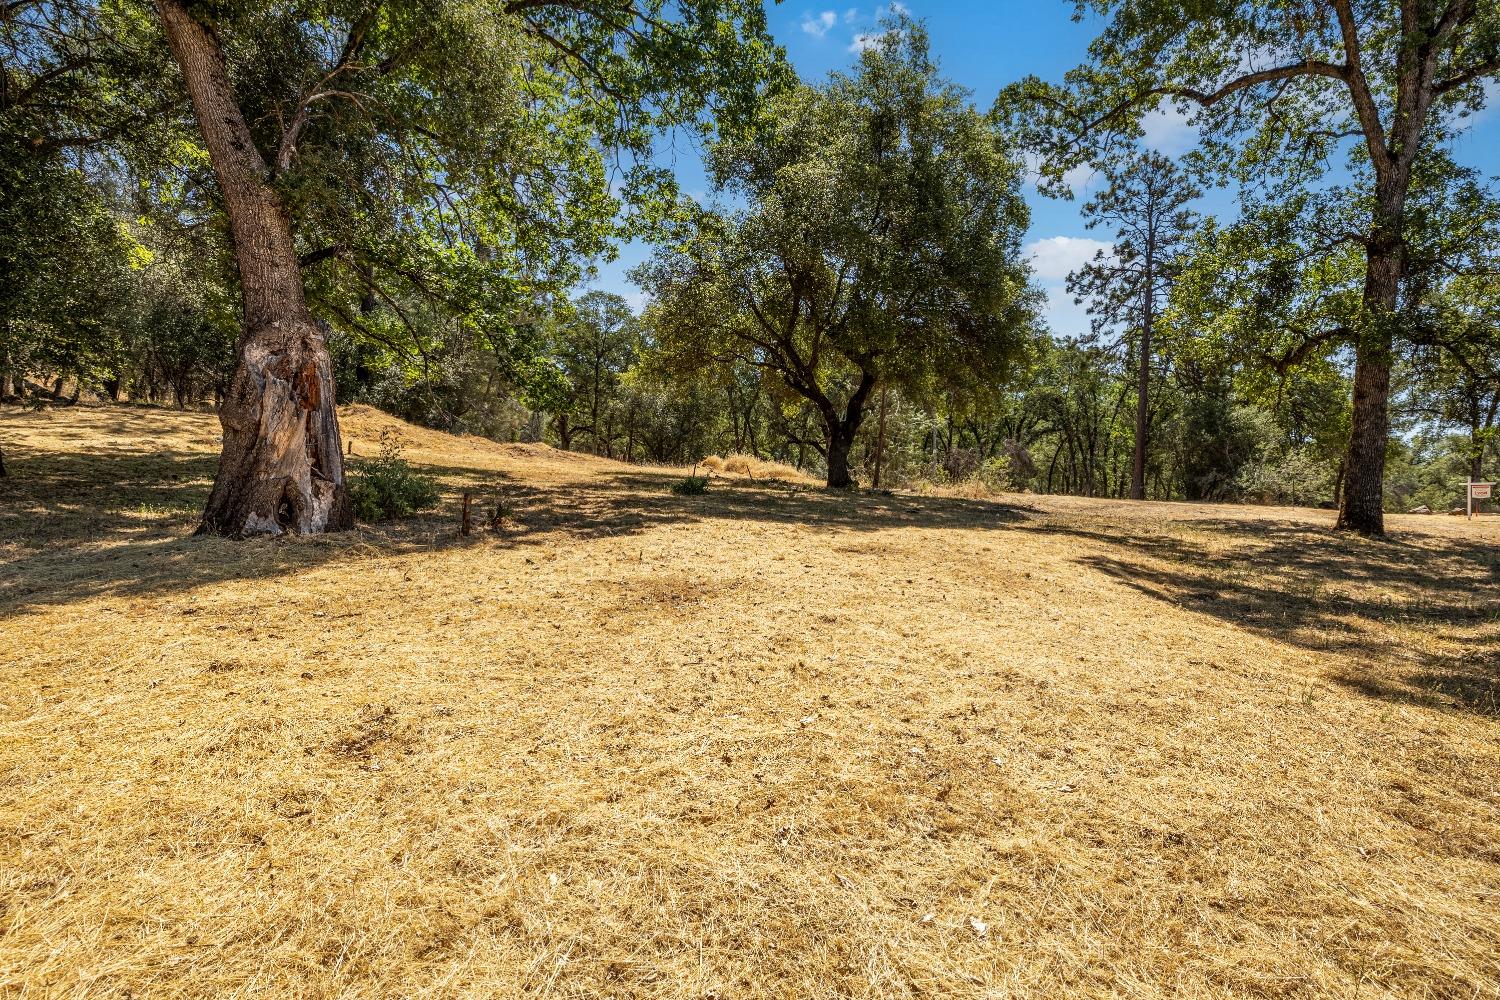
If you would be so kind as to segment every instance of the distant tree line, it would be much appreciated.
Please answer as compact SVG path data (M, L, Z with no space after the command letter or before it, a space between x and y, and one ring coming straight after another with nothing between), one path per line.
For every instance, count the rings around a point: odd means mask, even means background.
M1383 509L1451 505L1458 481L1500 474L1500 207L1490 179L1455 162L1451 146L1500 73L1500 12L1460 0L1406 6L1222 4L1213 16L1153 0L1099 0L1102 28L1085 65L1058 81L1022 80L986 111L939 73L922 24L895 13L847 71L799 82L768 35L758 0L653 0L621 9L592 3L278 5L15 0L0 22L0 400L43 407L91 399L219 409L226 445L204 529L234 535L335 529L349 520L334 401L365 401L429 426L661 464L735 451L795 465L835 486L949 484L1094 496L1319 504L1339 507L1342 527L1377 534ZM1092 318L1089 330L1047 330L1023 249L1028 181L1057 196L1085 168L1098 179L1083 215L1109 246L1067 281ZM712 196L692 202L649 157L663 128L693 129L703 140ZM633 275L646 294L640 310L605 292L577 293L592 263L632 236L655 248ZM1166 102L1195 113L1202 147L1175 161L1141 148L1142 118ZM1202 214L1201 192L1230 182L1239 194L1232 219Z

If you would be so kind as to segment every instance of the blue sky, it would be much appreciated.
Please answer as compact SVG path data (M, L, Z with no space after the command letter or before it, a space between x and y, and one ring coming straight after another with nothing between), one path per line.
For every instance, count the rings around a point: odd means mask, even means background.
M1074 23L1072 0L905 0L910 14L925 21L943 74L972 91L975 105L986 110L1002 87L1029 74L1055 80L1082 60L1099 23ZM1047 198L1028 188L1032 217L1027 243L1038 282L1048 293L1047 318L1055 334L1085 333L1089 322L1083 308L1074 305L1064 289L1065 274L1091 257L1109 234L1087 231L1078 211L1088 195L1086 179L1071 202ZM804 79L819 80L831 70L851 66L861 37L874 31L884 6L787 1L767 6L770 29ZM1457 146L1458 159L1491 175L1500 173L1500 114L1498 98L1476 120ZM1195 131L1183 117L1169 109L1156 112L1146 121L1147 143L1167 155L1179 155L1193 146ZM643 245L624 246L618 261L603 266L591 286L621 293L638 307L643 297L625 274L649 252ZM679 144L669 156L684 191L701 197L707 189L697 151L690 144ZM1222 214L1230 202L1221 195L1201 207ZM1500 99L1500 87L1490 89Z

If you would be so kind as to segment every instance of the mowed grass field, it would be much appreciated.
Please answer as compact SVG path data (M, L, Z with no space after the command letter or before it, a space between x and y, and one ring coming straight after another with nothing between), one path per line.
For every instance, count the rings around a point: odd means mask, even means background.
M0 997L617 997L621 998L1500 997L1500 523L1394 516L1389 541L1336 537L1329 512L1010 496L993 501L835 494L795 484L717 478L706 497L670 495L682 473L405 428L409 459L443 478L448 498L433 518L332 537L239 543L189 537L217 460L215 418L141 409L0 410L9 480L0 481ZM456 538L457 493L500 488L512 515L504 532ZM372 454L388 417L355 407L343 419L359 454Z

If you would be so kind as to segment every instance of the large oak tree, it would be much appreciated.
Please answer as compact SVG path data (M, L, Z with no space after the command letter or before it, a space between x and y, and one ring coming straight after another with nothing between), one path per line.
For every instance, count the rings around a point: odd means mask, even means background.
M1383 533L1382 482L1389 426L1390 375L1402 321L1399 308L1410 220L1407 201L1420 157L1443 145L1460 118L1483 101L1482 85L1500 74L1500 6L1486 0L1240 0L1187 4L1168 0L1079 0L1078 9L1107 19L1085 64L1070 72L1060 86L1029 78L1008 92L1010 108L1027 107L1050 153L1046 170L1054 180L1119 137L1139 135L1141 118L1165 101L1194 110L1209 152L1205 159L1243 180L1292 172L1310 179L1323 169L1338 169L1350 148L1366 211L1355 236L1363 250L1364 270L1359 310L1348 332L1355 352L1353 414L1339 527L1369 534Z
M835 74L822 86L803 86L767 103L754 129L711 146L707 160L716 183L744 209L694 210L683 231L635 274L655 300L646 317L657 349L689 370L715 364L758 368L781 394L806 399L821 417L828 486L851 487L850 449L879 387L898 386L919 397L941 383L999 380L1034 324L1036 299L1019 247L1029 217L1019 189L1024 168L1012 149L970 104L968 93L940 78L921 25L904 18L891 22L851 74Z
M325 330L307 293L339 287L339 279L306 280L305 270L342 264L346 280L404 317L402 298L385 283L460 308L477 323L504 326L582 258L607 253L617 207L606 173L611 152L642 163L660 128L698 125L706 108L731 121L781 65L765 35L762 6L754 0L527 0L483 4L422 0L297 5L154 0L198 123L237 260L245 316L235 369L221 413L225 446L201 530L235 536L335 530L351 525ZM639 204L661 189L661 172L629 167L620 190Z

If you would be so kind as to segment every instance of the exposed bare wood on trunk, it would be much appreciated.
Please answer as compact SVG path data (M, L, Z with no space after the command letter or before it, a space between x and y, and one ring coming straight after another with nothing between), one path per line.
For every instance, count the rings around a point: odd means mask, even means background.
M224 199L241 280L245 325L238 343L236 367L219 413L225 439L218 473L199 531L237 537L288 532L313 533L351 528L352 512L346 491L330 361L323 329L307 308L290 221L232 92L219 40L180 0L155 0L171 49L178 63Z

